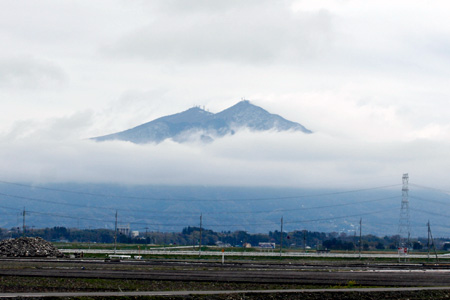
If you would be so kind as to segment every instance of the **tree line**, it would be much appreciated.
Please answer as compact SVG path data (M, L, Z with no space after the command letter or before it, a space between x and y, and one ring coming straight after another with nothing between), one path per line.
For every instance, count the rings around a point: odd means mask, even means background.
M338 250L357 251L360 246L362 250L374 250L397 249L399 239L398 235L380 237L373 235L362 235L360 244L360 236L334 232L328 233L303 230L297 230L290 232L271 231L267 233L249 233L241 230L216 232L212 230L191 226L183 228L181 232L141 232L137 235L126 234L109 229L83 229L60 227L32 229L24 231L19 228L0 229L0 239L15 238L22 236L40 237L53 242L79 242L102 243L113 243L116 237L118 243L127 243L142 244L194 246L201 244L205 246L217 245L239 247L256 246L260 243L270 243L279 246L282 242L283 248L301 248L323 250ZM420 238L413 241L410 245L416 250L421 250L427 247L427 238ZM450 250L450 242L446 239L435 239L437 249Z

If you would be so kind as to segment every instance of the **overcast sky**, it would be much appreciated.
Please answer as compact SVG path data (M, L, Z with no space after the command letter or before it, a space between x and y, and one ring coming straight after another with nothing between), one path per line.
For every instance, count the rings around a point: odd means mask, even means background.
M0 179L41 183L75 181L152 184L265 185L303 187L333 187L372 186L401 183L402 173L409 171L411 182L449 190L448 172L450 168L450 4L446 1L405 1L237 0L69 1L51 0L29 1L0 0L0 105ZM210 145L180 144L168 141L158 145L137 145L121 142L96 143L85 139L123 130L165 115L179 112L196 105L204 106L213 113L237 103L242 98L249 99L252 103L303 125L315 133L311 135L295 133L242 133L219 140Z

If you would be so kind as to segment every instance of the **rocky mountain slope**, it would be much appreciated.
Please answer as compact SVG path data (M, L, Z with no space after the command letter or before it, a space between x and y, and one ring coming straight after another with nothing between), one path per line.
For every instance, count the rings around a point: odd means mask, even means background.
M297 131L305 133L313 133L302 125L285 119L278 115L270 113L260 107L253 105L249 101L244 100L229 108L215 114L207 111L198 107L194 107L180 113L159 118L152 121L124 131L102 136L91 138L97 141L119 140L127 141L139 144L150 143L159 143L167 139L172 139L178 142L183 142L194 139L199 139L204 142L211 142L216 138L229 134L234 134L235 132L244 128L254 131L265 131L269 130L284 131Z

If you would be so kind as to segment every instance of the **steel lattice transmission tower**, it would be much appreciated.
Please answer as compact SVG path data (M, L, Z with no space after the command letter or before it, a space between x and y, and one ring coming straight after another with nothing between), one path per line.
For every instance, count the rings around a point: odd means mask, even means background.
M410 247L410 233L411 229L410 222L409 205L409 201L408 197L409 189L408 187L409 177L407 173L402 175L402 180L403 184L402 185L402 198L400 214L398 231L399 237L399 246L404 247Z

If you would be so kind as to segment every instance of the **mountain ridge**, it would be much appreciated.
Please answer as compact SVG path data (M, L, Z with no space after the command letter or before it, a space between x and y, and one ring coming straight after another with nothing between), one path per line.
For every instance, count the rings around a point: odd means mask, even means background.
M119 140L132 142L137 144L154 143L159 143L167 139L171 139L181 143L186 141L193 137L197 137L204 142L212 142L215 138L222 137L228 134L233 134L237 131L243 128L247 128L253 131L266 131L270 130L283 131L299 131L308 134L312 133L312 131L298 123L287 120L276 114L272 114L260 107L252 104L248 100L244 100L222 111L215 114L198 107L193 107L185 111L171 115L161 117L154 120L123 131L101 136L90 138L93 140L98 141Z
M179 231L184 227L198 224L198 217L203 214L204 227L218 231L242 230L254 233L263 233L279 229L281 216L285 221L285 230L304 230L327 232L345 232L352 235L359 227L360 216L363 216L364 232L381 236L398 234L398 225L402 194L401 187L389 188L352 190L325 188L295 188L259 186L246 187L191 185L135 185L104 183L83 183L68 182L38 185L20 184L1 184L3 198L8 199L19 210L25 206L27 210L27 222L39 228L49 227L104 228L114 229L114 213L119 210L119 224L131 224L133 230L141 230L147 226L150 230ZM415 188L410 190L410 197L415 199L410 204L413 229L413 236L426 236L426 224L430 219L430 215L421 211L433 213L434 235L444 237L448 236L448 216L450 209L446 206L430 208L429 199L448 204L449 198L448 194L435 190ZM7 207L0 207L3 217L0 221L0 228L16 228L18 225L17 214Z

